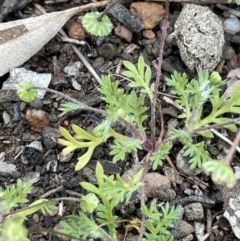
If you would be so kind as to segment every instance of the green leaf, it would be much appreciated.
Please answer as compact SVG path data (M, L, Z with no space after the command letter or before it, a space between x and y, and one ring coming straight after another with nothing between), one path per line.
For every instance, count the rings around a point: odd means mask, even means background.
M211 175L213 181L218 184L221 185L225 185L229 188L230 188L234 187L237 181L236 177L231 167L226 165L224 162L216 160L212 160L212 161L205 162L202 166L203 171L208 175Z
M98 195L100 195L101 194L99 189L92 184L87 182L81 182L80 185L85 189L90 192L92 192Z
M77 141L68 131L68 130L60 126L59 129L60 134L73 144L75 145L79 145L80 142Z
M235 133L237 132L238 128L237 129L236 125L232 124L231 125L227 125L223 127Z
M139 74L143 79L144 77L144 64L145 66L144 60L142 56L143 55L141 55L138 60L138 70Z
M151 160L153 164L152 166L153 170L156 170L158 166L162 166L162 162L165 158L167 154L168 155L172 147L172 143L171 142L167 142L169 143L161 144L159 147L157 151L153 152L152 156L150 157L150 161Z
M133 76L138 75L138 71L134 64L130 63L132 62L127 61L123 61L123 65L130 71L125 71L124 70L123 75L127 76L128 72L129 73L133 74Z
M78 109L80 109L83 107L78 104L71 102L65 102L63 103L62 103L58 109L60 112L61 110L61 115L60 113L59 117L63 116L72 111L74 111Z
M137 151L137 149L142 149L141 145L141 142L137 140L114 140L114 144L112 145L111 146L111 150L110 155L114 155L113 162L116 162L120 160L124 160L126 154L131 152L133 151Z
M29 102L30 102L34 101L37 97L38 93L37 89L33 89L29 90L29 88L34 87L36 86L31 82L25 82L18 85L17 93L19 97L22 101Z
M207 130L203 131L197 132L198 134L206 138L214 138L214 136L211 131Z
M41 209L42 204L43 205L46 205L47 199L40 199L30 204L27 209L24 210L20 210L20 211L16 213L11 215L11 216L19 218L23 218L36 212Z
M96 141L97 138L94 136L90 134L86 131L80 127L74 124L72 126L73 131L76 133L76 137L74 138L81 140L85 140ZM65 138L67 139L66 136Z
M145 80L147 84L149 84L152 76L152 72L150 67L148 66L146 69L145 76Z
M8 241L30 241L27 237L28 231L27 233L27 229L23 226L23 223L24 219L20 219L8 218L4 221L2 228L1 226L1 240Z
M95 171L96 175L96 176L98 183L100 186L101 188L101 186L104 181L104 171L102 166L100 162L97 162L96 169L96 173Z
M23 184L20 178L19 180L18 178L16 186L14 185L11 186L6 188L6 189L2 194L1 200L3 201L3 208L5 213L9 212L11 208L17 207L19 204L23 204L28 202L28 199L25 198L27 194L29 194L31 190L32 181L28 181L24 186Z
M167 235L171 236L169 231L168 229L172 227L173 227L173 221L179 218L179 209L174 207L170 208L168 203L161 207L161 212L159 212L156 206L156 200L153 200L151 203L149 208L147 207L143 204L141 204L141 210L145 215L147 218L145 221L146 233L145 231L144 236L148 238L143 240L162 240L156 237L163 237ZM167 241L164 238L163 241ZM152 239L147 239L150 238Z
M123 75L129 77L133 79L128 85L128 86L133 88L140 87L141 94L142 93L147 94L151 101L153 100L154 85L153 83L150 87L149 83L151 78L151 71L149 67L147 67L145 74L144 71L144 64L145 66L144 60L142 56L140 56L138 60L138 68L135 67L132 63L128 61L125 61L123 62L124 66L129 70L123 72Z
M89 161L92 155L93 151L95 148L95 146L90 146L85 154L78 158L78 161L76 165L75 166L75 171L79 171L80 170L84 167L86 166L86 165Z
M99 200L95 194L91 193L89 194L88 194L82 197L81 200L80 206L81 208L84 212L93 213L93 212L97 207L98 206Z
M97 12L91 12L86 14L85 14L83 18L82 19L82 23L84 27L87 31L93 35L98 36L105 36L111 33L113 26L113 25L108 16L104 15L100 22L98 19L101 15L101 13Z
M78 216L76 215L71 215L67 217L67 222L60 222L62 229L58 230L62 233L76 237L76 240L79 240L79 238L86 239L96 238L94 239L101 238L108 239L109 241L109 237L106 232L102 229L90 218L85 214L82 211Z

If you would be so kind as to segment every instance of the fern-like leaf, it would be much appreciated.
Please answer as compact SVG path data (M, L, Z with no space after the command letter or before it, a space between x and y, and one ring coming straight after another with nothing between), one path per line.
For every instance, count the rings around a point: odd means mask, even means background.
M110 154L114 156L113 158L113 162L116 162L120 160L124 160L126 154L131 152L134 151L135 151L136 153L137 149L142 149L140 141L132 140L115 140L113 145L111 145L111 150Z
M62 103L58 109L60 112L61 110L61 114L59 115L60 117L63 116L72 111L73 111L83 108L80 105L72 102L66 102Z
M172 145L169 141L168 143L161 145L159 147L157 151L153 153L150 159L151 160L153 164L152 165L153 170L156 170L158 166L162 166L162 161L164 160L166 155L168 155L172 147Z
M211 175L213 181L218 184L221 185L225 185L230 188L234 187L237 181L236 177L231 167L226 165L224 162L216 160L212 160L212 161L205 162L202 166L203 171L208 175Z

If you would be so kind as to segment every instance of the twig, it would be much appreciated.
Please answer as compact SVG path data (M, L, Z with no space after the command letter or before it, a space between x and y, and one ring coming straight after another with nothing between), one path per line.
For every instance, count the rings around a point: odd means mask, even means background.
M224 162L225 164L230 166L231 162L236 151L236 149L240 141L240 130L239 130L236 137L230 150L224 160Z
M77 202L81 202L81 199L77 198L69 197L63 197L59 198L55 198L51 200L54 201L66 201Z
M63 186L60 186L56 188L47 192L40 196L40 198L45 198L53 194L54 193L55 193L63 189Z
M46 91L57 95L74 103L78 104L80 107L81 108L91 111L93 111L93 112L105 115L107 115L107 112L103 110L94 108L87 105L65 94L49 88L39 87L33 86L35 87L30 87L29 90L34 89L44 90Z
M175 170L177 171L177 169L173 163L171 159L167 154L165 157L165 158L170 166Z
M100 21L98 22L102 21L103 16L113 7L120 1L118 0L111 0L107 6L106 6L104 10L101 14L97 19L97 21Z
M214 129L210 129L211 133L212 132L223 140L227 143L232 146L233 144L233 142L220 133L216 130ZM237 145L236 149L240 154L240 146L239 148Z
M216 6L221 9L229 12L230 14L240 17L240 11L230 8L226 6L220 5L222 4L217 4Z
M73 44L81 45L85 45L88 43L86 41L82 41L75 39L74 39L67 37L61 37L61 39L63 42L67 42Z

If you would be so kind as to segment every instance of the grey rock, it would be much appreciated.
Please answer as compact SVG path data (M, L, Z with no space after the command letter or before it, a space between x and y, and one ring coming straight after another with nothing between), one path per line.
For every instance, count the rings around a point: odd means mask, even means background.
M104 65L105 61L104 57L97 57L94 61L92 65L94 69L98 69L102 66Z
M192 70L206 69L212 71L216 66L221 59L223 45L224 43L224 32L222 27L222 23L218 17L207 7L198 5L190 4L186 4L183 8L174 26L175 30L169 37L171 38L175 38L180 51L181 58L189 69Z
M194 235L190 234L188 235L181 240L182 241L192 241L193 240L193 236Z
M3 103L12 101L16 102L20 100L17 94L16 90L10 89L6 90L0 90L0 103Z
M200 172L201 174L201 169L197 168L193 169L190 169L189 158L183 156L184 152L182 149L178 154L176 160L176 166L179 172L184 174L187 175L192 175L194 176L199 174Z
M198 241L204 241L204 231L205 227L204 223L195 221L194 223L196 236L197 236Z
M175 229L171 231L171 233L174 237L176 239L180 239L185 237L189 235L195 231L195 228L193 226L186 222L182 220L176 220L178 221L174 221L174 225Z
M155 197L162 201L169 201L173 200L176 196L176 192L172 189L166 188L156 187L155 189L154 187L153 194L154 192L154 197Z
M222 59L229 60L233 59L232 58L235 54L235 53L234 49L230 46L224 45L223 48L222 55Z
M187 220L191 221L192 220L198 220L203 218L204 216L204 211L202 205L199 203L192 203L187 205L184 207L185 213L185 217L186 215Z

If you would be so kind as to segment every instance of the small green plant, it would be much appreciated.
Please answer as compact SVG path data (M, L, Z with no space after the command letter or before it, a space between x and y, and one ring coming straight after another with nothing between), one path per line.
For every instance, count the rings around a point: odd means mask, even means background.
M89 133L78 126L72 124L73 135L64 128L60 127L60 133L65 139L60 138L56 141L64 147L63 154L67 154L77 149L87 148L86 153L78 159L75 169L80 170L88 163L95 148L110 138L114 139L110 147L110 153L113 157L113 161L124 160L127 153L136 152L141 149L147 151L147 163L151 164L153 171L163 164L166 155L170 154L173 146L173 141L177 139L183 144L184 156L188 156L191 168L200 167L206 174L210 175L216 183L233 187L237 181L229 163L219 160L214 160L205 148L205 138L213 138L211 128L225 128L234 132L237 131L237 120L230 119L228 114L240 114L240 86L236 87L228 101L220 94L221 88L225 83L217 72L210 74L205 70L199 71L197 79L188 80L186 75L175 72L171 77L166 79L166 83L171 89L171 93L179 97L176 101L184 110L178 117L183 120L184 126L180 129L174 129L168 139L163 140L155 137L150 139L146 133L147 108L145 104L148 100L151 107L154 100L154 84L151 84L151 69L146 65L141 55L136 66L127 61L122 62L126 69L122 74L130 79L128 86L133 89L127 94L119 86L119 81L112 81L110 76L102 76L98 90L102 95L102 99L106 104L106 110L93 109L65 95L66 99L72 101L63 103L59 108L63 115L74 109L82 108L102 114L106 118L94 128L93 133ZM125 222L114 215L114 207L121 202L129 200L133 191L140 188L139 175L133 179L133 183L127 184L118 176L105 177L102 168L98 163L96 170L98 187L88 183L80 183L90 193L83 197L79 216L69 216L67 222L62 223L64 233L75 237L92 238L101 237L107 240L116 240L118 222ZM159 212L154 203L148 208L141 201L141 208L143 215L147 218L147 222L142 223L146 232L142 233L144 240L173 240L168 230L172 225L172 221L177 218L177 212L175 208L170 208L167 203ZM128 130L129 135L123 135L113 130L116 122L122 123ZM36 88L24 84L20 92L23 96L32 95L32 90ZM56 93L56 91L45 89L51 92ZM144 167L147 172L148 166Z
M0 239L7 241L30 241L27 237L27 230L23 224L25 217L38 211L41 210L43 214L50 213L56 208L52 203L45 199L40 199L32 203L26 208L20 209L16 211L12 212L10 211L14 208L17 208L19 204L24 204L28 202L28 199L26 199L26 195L30 193L31 187L32 185L30 181L24 185L20 179L18 179L16 186L12 185L13 186L8 187L4 190L0 186Z
M240 114L240 97L239 99L240 86L236 87L229 99L225 100L224 96L220 96L221 87L225 84L217 72L213 72L210 76L207 71L199 71L198 76L198 80L193 79L189 81L186 75L175 72L171 77L166 79L167 85L172 88L171 93L179 97L176 101L183 107L184 111L178 117L184 120L185 126L181 129L174 129L169 139L158 142L154 144L147 136L145 132L146 126L143 124L147 117L146 112L147 108L144 104L147 96L152 104L153 96L154 84L150 84L151 74L151 69L145 65L142 55L140 56L136 67L131 63L125 60L123 63L127 70L122 74L132 79L127 86L140 89L140 96L133 90L127 95L124 90L119 88L119 81L111 81L110 76L103 76L99 82L99 90L106 105L106 111L101 111L107 118L93 130L93 134L88 133L78 126L74 125L72 127L76 135L72 136L66 129L60 127L60 132L66 140L58 139L59 143L65 146L63 153L67 154L79 148L89 148L83 156L79 158L75 169L80 170L88 163L95 148L110 137L114 138L110 154L113 155L113 161L124 160L126 154L139 149L143 149L150 153L150 159L154 170L159 166L161 166L165 156L171 152L172 145L172 141L177 138L183 144L184 156L188 156L192 168L204 166L204 172L214 175L214 180L218 180L221 184L225 183L229 186L233 186L236 181L233 171L227 168L227 165L216 160L215 163L205 148L204 138L213 138L211 127L225 128L234 132L238 131L235 123L227 114ZM113 124L118 121L123 124L131 131L132 135L128 136L123 135L113 130ZM63 104L60 108L63 114L73 109L86 108L82 103L68 103ZM210 161L222 170L225 165L227 170L226 175L222 175L218 172L213 170L212 165L204 164ZM203 114L205 103L211 104L212 108L208 114ZM20 93L24 95L32 95L25 86L21 87ZM194 141L196 136L202 136L202 141L198 142Z
M97 163L96 168L96 174L98 186L85 182L80 183L83 188L90 192L90 193L82 197L80 206L81 210L79 215L70 215L65 222L61 222L62 229L61 232L65 234L70 234L76 238L80 237L84 239L91 238L101 238L108 241L113 241L117 240L117 229L121 224L130 225L130 227L133 220L122 220L116 215L114 215L114 210L116 206L123 202L129 202L133 192L139 189L143 185L140 181L142 171L135 175L130 183L125 183L119 175L115 176L105 176L101 164ZM148 217L146 221L146 230L144 233L145 238L142 240L163 240L161 241L173 240L168 228L173 227L173 221L178 218L179 214L178 209L172 207L171 209L168 204L159 211L156 207L156 203L154 200L149 208L143 204L141 207L141 211Z
M85 14L82 20L83 27L87 30L86 31L93 35L98 36L104 36L108 35L112 31L113 25L108 16L106 15L104 15L100 20L99 18L101 17L102 13L98 12L92 12Z

